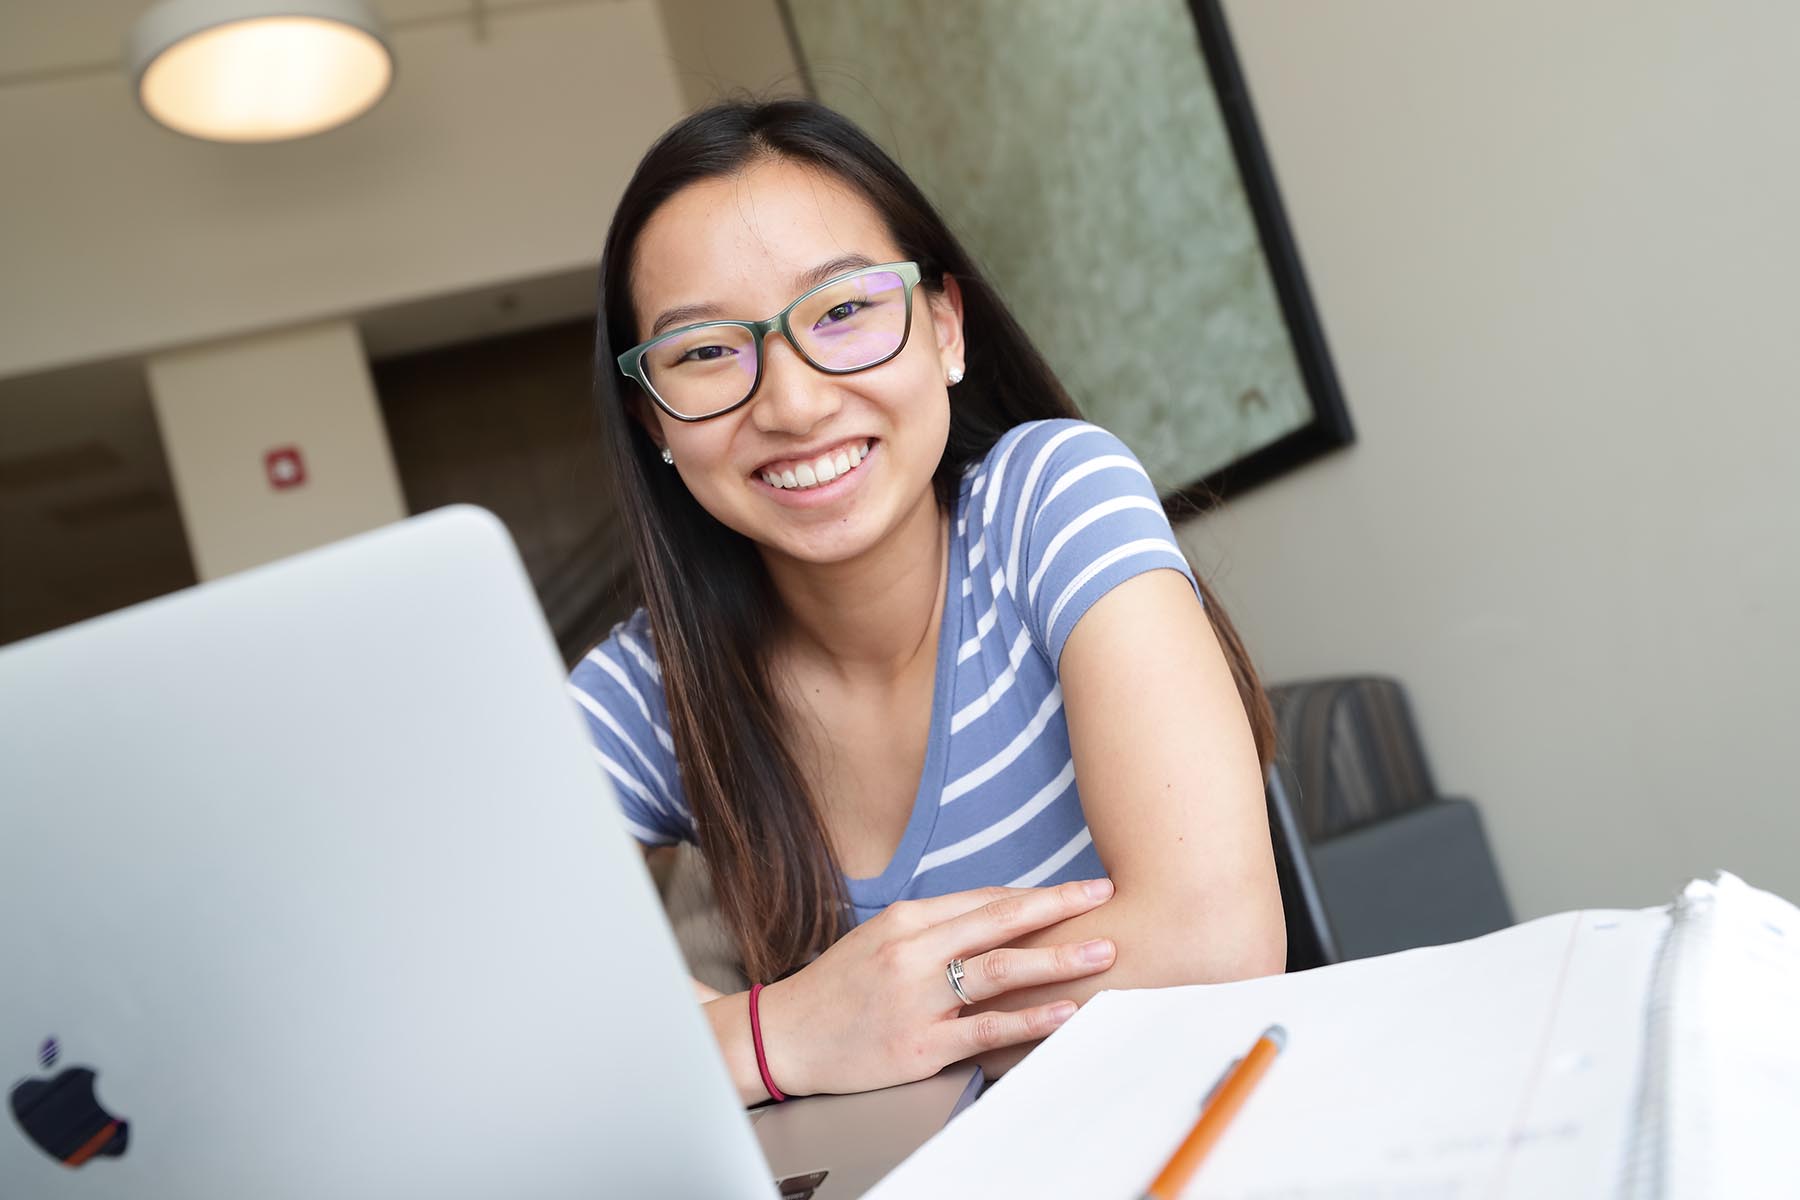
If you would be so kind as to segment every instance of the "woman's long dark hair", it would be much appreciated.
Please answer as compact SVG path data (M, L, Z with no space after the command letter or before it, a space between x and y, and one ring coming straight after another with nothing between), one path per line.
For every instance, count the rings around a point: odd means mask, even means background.
M662 674L680 776L721 908L752 980L770 981L808 962L841 935L847 924L843 882L813 799L790 747L787 716L771 679L769 654L780 614L756 546L709 515L668 467L629 407L635 387L616 370L615 356L639 341L631 290L634 246L646 222L664 202L692 183L737 172L761 159L779 158L827 171L861 194L882 217L903 257L920 265L923 285L937 293L953 275L963 294L967 374L954 393L946 451L933 479L941 505L952 504L964 467L982 458L1008 429L1032 420L1080 415L1059 381L927 199L888 156L847 118L813 101L723 103L692 114L668 131L642 158L619 203L603 250L596 369L597 401ZM1264 764L1273 756L1273 720L1255 671L1224 611L1202 581L1208 614L1224 648Z

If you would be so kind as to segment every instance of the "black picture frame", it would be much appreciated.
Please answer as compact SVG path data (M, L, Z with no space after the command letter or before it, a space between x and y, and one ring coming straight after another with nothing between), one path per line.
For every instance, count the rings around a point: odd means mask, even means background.
M1189 0L1199 44L1220 110L1313 415L1307 424L1163 498L1171 518L1207 509L1355 441L1354 429L1280 194L1225 15L1222 0Z

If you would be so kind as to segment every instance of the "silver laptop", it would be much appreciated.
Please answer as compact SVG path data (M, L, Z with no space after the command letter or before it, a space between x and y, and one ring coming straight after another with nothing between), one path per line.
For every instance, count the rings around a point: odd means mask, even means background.
M649 879L563 690L561 665L510 540L491 515L459 507L0 650L0 1197L80 1197L775 1197L776 1189L692 993Z

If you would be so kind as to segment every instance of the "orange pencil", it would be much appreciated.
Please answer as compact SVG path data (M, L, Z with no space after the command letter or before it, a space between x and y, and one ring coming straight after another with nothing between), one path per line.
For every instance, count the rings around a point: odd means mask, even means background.
M1255 1086L1285 1046L1287 1035L1283 1026L1273 1025L1263 1032L1246 1056L1237 1062L1207 1100L1195 1125L1144 1194L1144 1200L1176 1200L1202 1161L1241 1108Z

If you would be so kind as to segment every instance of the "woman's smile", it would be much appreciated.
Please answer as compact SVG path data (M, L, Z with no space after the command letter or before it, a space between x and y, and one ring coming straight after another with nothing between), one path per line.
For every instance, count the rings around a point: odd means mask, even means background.
M816 455L799 455L774 461L759 468L752 483L760 485L762 490L779 494L775 497L784 503L810 506L831 502L849 494L863 475L863 465L878 445L878 439L854 438L842 442Z

